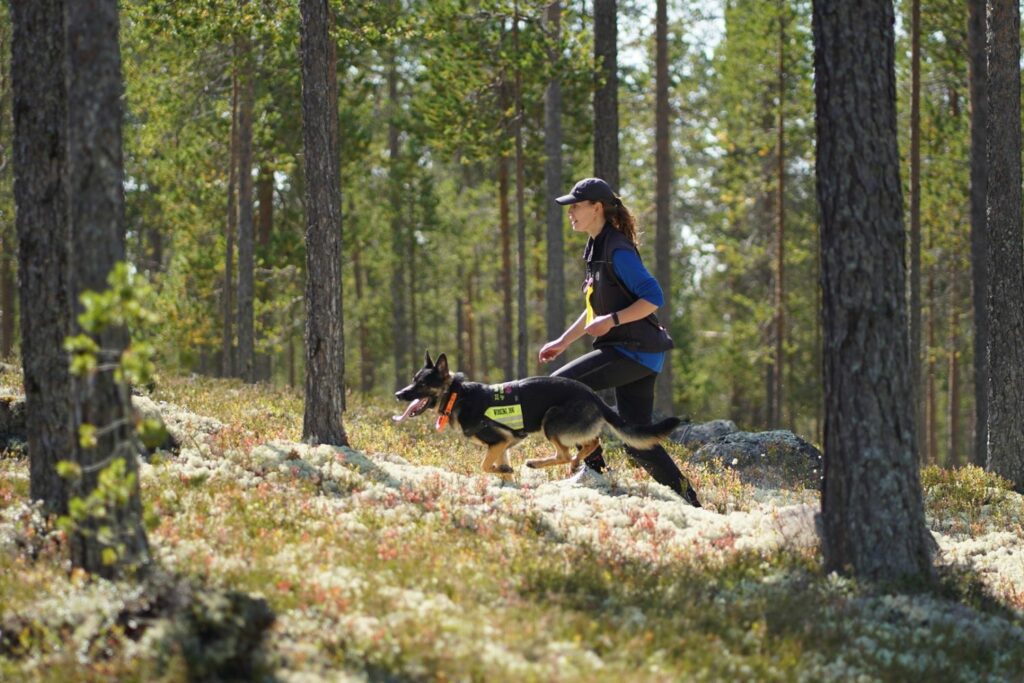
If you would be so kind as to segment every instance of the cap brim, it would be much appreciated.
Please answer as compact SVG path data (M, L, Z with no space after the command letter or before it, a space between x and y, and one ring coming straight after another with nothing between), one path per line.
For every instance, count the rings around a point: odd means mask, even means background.
M581 199L572 194L568 194L563 196L558 197L554 200L557 204L564 205L578 203Z

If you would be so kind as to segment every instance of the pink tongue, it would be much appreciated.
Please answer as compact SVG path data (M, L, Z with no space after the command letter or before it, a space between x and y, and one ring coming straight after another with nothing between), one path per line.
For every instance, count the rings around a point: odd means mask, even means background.
M396 415L391 418L397 422L401 422L417 409L426 403L427 398L423 398L412 401L407 407L402 415Z

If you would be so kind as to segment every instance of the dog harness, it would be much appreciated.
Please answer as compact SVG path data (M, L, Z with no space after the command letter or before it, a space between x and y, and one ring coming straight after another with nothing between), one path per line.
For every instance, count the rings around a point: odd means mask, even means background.
M484 416L489 420L511 431L518 437L525 436L523 411L519 398L519 384L516 380L501 384L491 385L491 405L484 411Z

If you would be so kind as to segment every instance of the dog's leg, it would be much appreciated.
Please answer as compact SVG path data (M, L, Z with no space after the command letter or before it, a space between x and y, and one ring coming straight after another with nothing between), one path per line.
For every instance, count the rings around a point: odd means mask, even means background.
M482 464L483 471L487 473L506 475L510 474L514 471L508 463L506 452L511 444L510 440L489 446Z
M571 456L567 447L561 443L557 437L551 437L549 440L556 449L556 453L546 458L531 459L526 462L527 466L533 468L542 468L554 466L567 463L571 461Z

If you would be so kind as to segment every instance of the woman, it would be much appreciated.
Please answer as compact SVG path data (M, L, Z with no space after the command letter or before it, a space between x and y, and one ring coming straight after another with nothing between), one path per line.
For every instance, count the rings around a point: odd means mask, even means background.
M638 424L649 424L652 418L655 381L663 365L665 352L672 347L672 340L653 314L664 301L662 289L644 266L637 250L638 238L635 218L603 179L588 178L578 182L569 194L554 199L559 204L569 206L568 213L573 231L586 233L589 237L584 253L587 273L583 288L587 308L560 337L545 344L539 352L540 363L548 362L559 356L570 344L586 334L594 338L594 350L562 367L552 375L577 379L595 390L615 388L618 410L625 419ZM695 492L664 448L658 446L645 452L627 447L627 453L657 481L671 488L696 507L701 507ZM600 472L606 467L600 448L586 459L584 466Z

